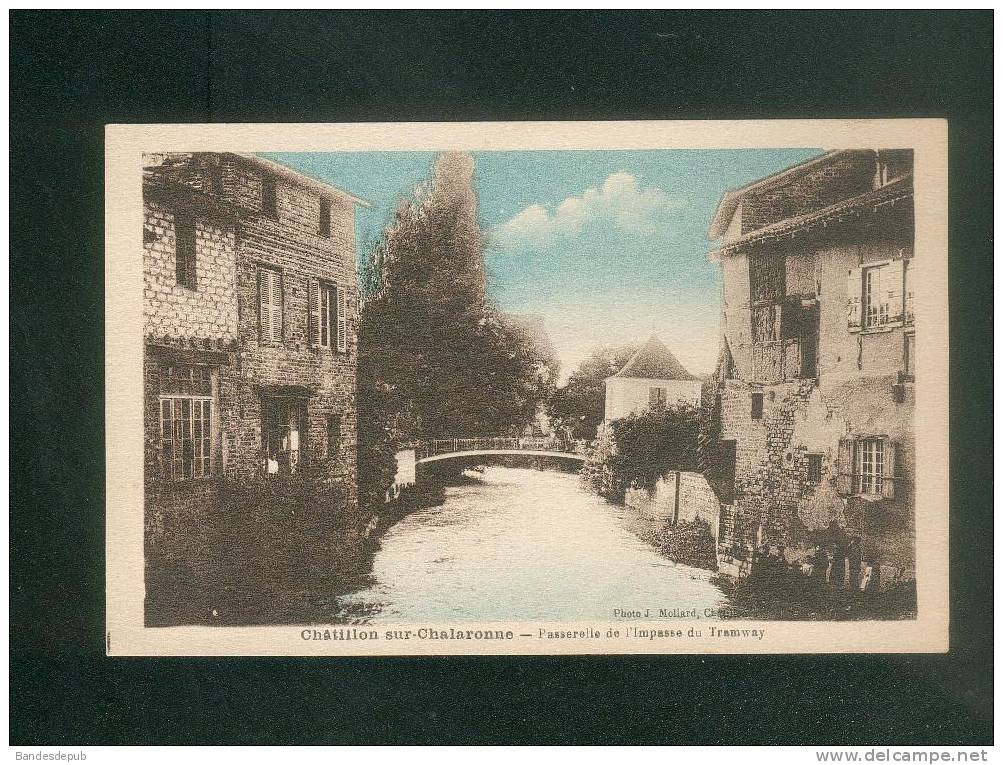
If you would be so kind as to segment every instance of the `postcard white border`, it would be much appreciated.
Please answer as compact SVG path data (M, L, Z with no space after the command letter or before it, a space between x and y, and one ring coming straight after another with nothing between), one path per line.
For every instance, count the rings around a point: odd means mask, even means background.
M329 656L373 655L550 654L945 652L949 647L948 512L949 505L948 376L947 121L938 119L833 120L262 124L106 125L106 534L107 654L114 656L224 655ZM765 629L763 640L657 640L515 638L503 641L442 640L399 643L385 641L303 640L303 626L145 628L143 617L143 520L142 153L158 151L315 152L354 151L704 149L861 148L914 148L914 173L917 271L916 516L918 619L906 621L856 622L688 621L629 622L633 626L686 630L692 628ZM432 624L437 628L500 628L535 634L540 627L557 630L622 628L629 623L610 619L581 623Z

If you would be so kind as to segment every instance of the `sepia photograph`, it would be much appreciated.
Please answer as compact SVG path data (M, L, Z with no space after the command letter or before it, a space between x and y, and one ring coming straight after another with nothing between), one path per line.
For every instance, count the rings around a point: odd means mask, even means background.
M276 9L187 8L110 10L13 9L8 15L10 399L8 756L19 762L272 762L281 746L302 762L412 757L433 746L444 763L489 759L553 760L552 748L613 747L574 758L658 757L680 763L988 763L993 752L993 16L990 10Z

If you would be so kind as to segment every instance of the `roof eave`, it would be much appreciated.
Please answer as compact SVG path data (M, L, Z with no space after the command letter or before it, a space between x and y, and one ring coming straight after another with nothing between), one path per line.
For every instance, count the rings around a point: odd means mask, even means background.
M837 225L851 215L859 217L863 208L870 204L875 204L876 208L894 204L913 195L912 186L907 183L912 176L908 174L879 189L872 190L819 211L815 214L807 216L796 224L785 226L783 221L753 231L737 240L730 242L709 252L707 258L712 262L719 262L724 257L745 248L763 243L769 240L774 242L804 234L817 226L827 227L832 221Z
M282 164L254 154L244 153L228 153L229 155L240 159L258 168L278 175L293 183L308 187L322 195L334 195L365 208L373 207L371 202L327 182L301 172Z
M723 235L729 225L735 209L743 197L751 191L764 189L797 176L821 163L831 160L851 151L859 151L851 149L840 149L825 152L817 156L735 189L729 189L722 196L710 226L708 235L711 240L717 240Z

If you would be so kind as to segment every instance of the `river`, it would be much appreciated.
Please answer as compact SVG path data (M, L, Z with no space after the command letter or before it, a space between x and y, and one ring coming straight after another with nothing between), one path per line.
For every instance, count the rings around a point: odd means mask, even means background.
M402 623L439 621L576 621L613 617L613 609L662 608L694 609L717 608L726 598L710 580L711 573L669 561L637 534L644 522L632 509L612 504L581 489L576 474L490 466L468 483L447 488L444 503L413 512L388 530L374 559L371 586L340 599L342 608L358 623Z

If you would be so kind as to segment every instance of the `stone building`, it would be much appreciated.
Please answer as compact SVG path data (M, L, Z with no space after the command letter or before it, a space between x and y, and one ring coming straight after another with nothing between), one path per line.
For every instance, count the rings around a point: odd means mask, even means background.
M606 422L646 410L656 410L683 403L698 407L701 402L702 382L687 371L660 339L653 333L617 373L605 380L605 413L604 418Z
M722 344L713 409L717 438L709 477L722 502L717 549L721 570L740 576L750 570L754 549L781 554L837 584L856 587L885 585L914 577L914 434L915 332L913 318L913 199L911 150L843 150L828 153L723 195L708 234L718 244L709 257L720 264L723 284Z
M219 478L240 479L297 472L310 465L343 487L350 507L357 502L356 453L356 339L358 299L353 206L362 202L350 194L260 157L223 153L146 155L144 165L144 296L145 474L148 527L154 531L172 514L197 513L218 490Z

